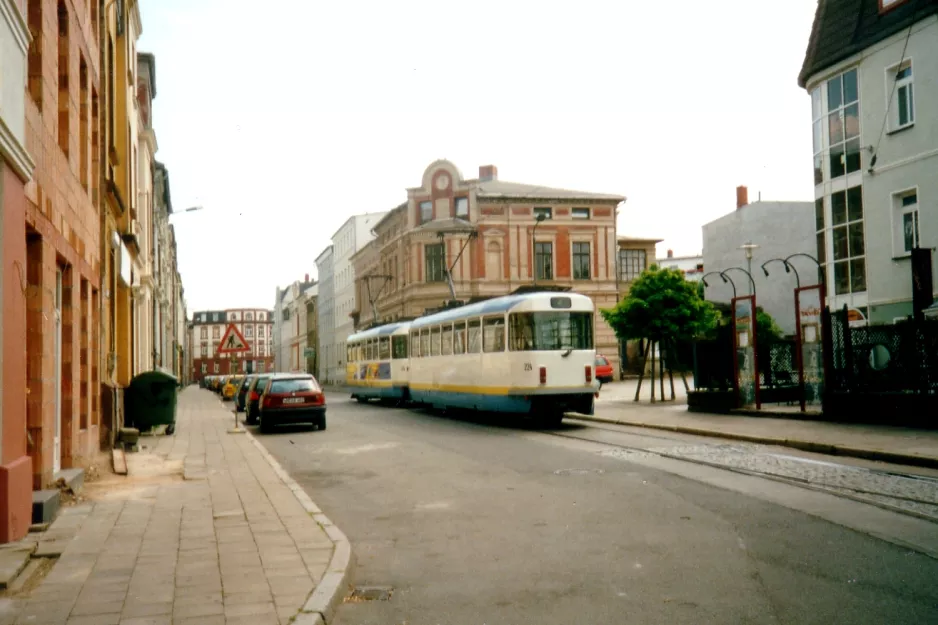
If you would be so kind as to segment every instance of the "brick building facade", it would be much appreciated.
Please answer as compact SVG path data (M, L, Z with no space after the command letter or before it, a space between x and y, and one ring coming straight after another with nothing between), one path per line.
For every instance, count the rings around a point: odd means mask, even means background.
M25 187L32 179L35 163L27 148L24 107L26 98L25 89L30 34L25 26L26 0L7 2L6 11L0 11L0 41L6 42L0 75L0 392L0 543L17 540L25 536L31 523L33 469L25 433L27 425L26 406L27 373L23 363L26 350L26 239L25 226L26 202Z
M207 375L225 375L243 373L247 370L249 361L254 372L267 372L274 371L274 357L275 347L273 327L274 321L274 312L267 309L229 309L213 311L201 311L193 313L193 319L189 326L189 339L191 359L190 369L191 381L197 382ZM219 345L230 325L234 325L251 351L241 354L233 355L218 354Z
M616 214L624 196L576 191L500 181L495 166L480 167L478 179L464 179L454 164L440 159L425 169L420 186L408 189L408 200L390 212L373 228L376 238L354 256L357 284L355 318L360 328L376 319L381 322L415 317L452 299L446 272L451 272L456 300L500 296L527 286L567 287L591 297L596 305L595 332L597 350L617 361L618 345L615 336L598 311L616 305L618 290L616 271Z
M96 142L99 105L99 57L96 4L70 0L28 0L27 19L32 37L29 49L25 113L27 148L37 162L33 180L26 186L24 272L21 278L26 296L25 350L26 354L27 429L34 489L49 487L58 469L85 466L98 449L100 417L99 386L99 360L100 256L101 246L97 205L100 158Z

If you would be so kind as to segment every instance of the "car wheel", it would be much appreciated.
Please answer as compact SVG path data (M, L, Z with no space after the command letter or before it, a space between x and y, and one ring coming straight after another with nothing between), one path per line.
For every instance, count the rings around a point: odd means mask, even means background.
M267 434L272 431L272 426L270 423L269 419L266 419L261 415L258 416L259 424L259 428L261 433Z

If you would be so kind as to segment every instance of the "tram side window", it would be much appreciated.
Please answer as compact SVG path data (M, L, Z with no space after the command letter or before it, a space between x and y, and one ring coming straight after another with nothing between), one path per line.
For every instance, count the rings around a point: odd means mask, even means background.
M421 345L420 348L420 352L422 357L428 357L431 355L430 346L430 336L428 327L420 330L420 341Z
M376 360L376 348L375 341L376 340L372 339L367 342L368 347L367 360Z
M466 352L476 354L481 352L482 342L481 322L478 320L471 320L468 325L468 348Z
M440 356L440 338L441 332L439 327L431 328L430 335L430 352L431 356Z
M485 318L483 321L484 326L483 345L484 352L488 353L493 352L503 352L505 349L505 322L503 317L498 317L494 318Z
M390 359L390 338L378 338L379 348L379 352L378 356L380 360L386 360Z
M391 340L392 353L391 355L393 359L403 359L407 358L407 336L394 336Z
M442 348L441 352L443 356L453 355L453 338L452 325L447 324L442 327Z
M410 353L411 357L420 357L421 354L420 349L420 338L419 331L415 331L410 334Z
M466 322L457 322L454 326L454 354L461 354L465 353L466 335Z

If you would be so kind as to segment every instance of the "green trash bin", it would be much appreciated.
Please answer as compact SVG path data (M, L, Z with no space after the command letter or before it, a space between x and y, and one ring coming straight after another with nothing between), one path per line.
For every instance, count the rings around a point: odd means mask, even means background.
M125 391L125 424L142 432L148 431L158 425L167 425L166 434L172 434L175 428L177 399L177 389L178 379L166 370L156 369L136 375Z

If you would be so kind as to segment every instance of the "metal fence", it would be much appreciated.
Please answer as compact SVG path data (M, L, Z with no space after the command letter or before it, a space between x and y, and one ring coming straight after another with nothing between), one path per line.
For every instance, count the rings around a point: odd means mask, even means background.
M836 392L891 393L938 393L938 321L910 321L889 325L850 327L845 309L830 314L831 342L832 347L829 388Z

